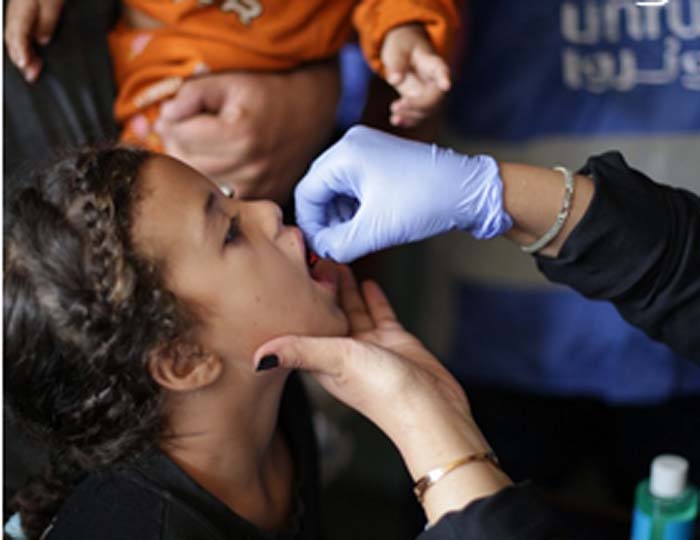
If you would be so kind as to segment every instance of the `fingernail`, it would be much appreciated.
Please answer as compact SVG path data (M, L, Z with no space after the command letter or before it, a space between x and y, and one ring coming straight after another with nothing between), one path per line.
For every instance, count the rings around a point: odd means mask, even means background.
M256 371L262 371L271 369L279 366L279 359L277 355L271 354L273 355L267 355L262 358L259 362L256 368Z
M387 80L390 84L397 84L401 79L401 75L395 72L388 75Z
M44 46L48 44L50 40L50 36L45 35L38 38L37 40L40 45Z

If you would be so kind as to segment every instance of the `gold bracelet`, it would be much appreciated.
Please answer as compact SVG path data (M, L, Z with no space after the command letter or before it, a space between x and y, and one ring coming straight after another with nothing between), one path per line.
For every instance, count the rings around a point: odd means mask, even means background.
M459 467L470 463L477 462L489 461L495 466L500 469L500 464L498 459L493 451L480 453L472 454L456 460L444 466L433 469L417 480L414 486L414 493L421 504L422 504L426 491L446 475Z

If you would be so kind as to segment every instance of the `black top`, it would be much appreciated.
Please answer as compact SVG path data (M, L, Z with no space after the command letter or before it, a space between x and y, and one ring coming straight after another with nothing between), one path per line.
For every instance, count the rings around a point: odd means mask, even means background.
M63 505L46 540L78 540L83 539L122 540L132 538L143 540L224 540L239 539L262 540L312 540L320 537L319 490L316 447L312 429L309 404L298 377L292 375L286 386L280 408L280 426L286 438L295 466L293 522L289 530L277 532L264 531L237 515L223 503L200 486L162 452L156 450L144 456L132 464L118 466L90 475L79 484Z
M694 362L700 363L700 198L687 191L657 184L641 173L630 168L619 153L612 152L590 159L581 172L592 176L596 189L591 205L562 248L558 258L536 257L539 269L552 281L565 284L590 298L610 300L626 320L644 330L650 337L666 343L676 352ZM544 504L532 486L523 483L471 504L461 511L446 515L432 528L422 534L419 540L454 540L468 538L491 540L521 539L538 540L578 537L577 531L569 531Z
M563 247L557 259L537 257L539 269L552 281L568 285L590 298L611 301L626 320L644 331L653 339L666 343L678 354L696 363L700 363L700 198L691 192L657 184L641 173L630 168L618 152L611 152L589 160L581 173L593 176L597 191L589 209Z

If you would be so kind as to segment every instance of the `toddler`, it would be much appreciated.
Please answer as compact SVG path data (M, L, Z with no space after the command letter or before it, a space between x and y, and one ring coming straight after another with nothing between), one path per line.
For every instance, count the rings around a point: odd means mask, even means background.
M391 106L390 120L394 125L408 127L416 125L436 108L450 84L447 56L458 20L457 10L452 0L306 0L302 3L277 0L123 0L124 14L108 37L118 89L115 111L116 120L123 125L122 140L158 151L163 149L153 128L163 103L176 93L185 80L203 74L236 70L275 71L292 69L306 63L333 57L351 37L355 26L365 56L371 68L396 89L401 96Z

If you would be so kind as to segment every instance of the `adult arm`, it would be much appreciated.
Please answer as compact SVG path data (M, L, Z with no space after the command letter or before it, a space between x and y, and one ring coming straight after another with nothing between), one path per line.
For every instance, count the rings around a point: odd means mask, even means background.
M339 271L340 303L350 322L350 338L320 338L293 336L277 338L263 345L256 353L256 365L263 356L274 354L278 357L277 369L302 369L311 373L327 391L374 422L393 442L401 454L412 478L416 481L435 467L442 466L464 456L481 453L490 448L472 417L463 389L429 351L414 337L402 328L386 298L375 283L367 282L358 288L347 266L337 269L326 261L320 261L313 272L325 274L326 280L333 270ZM428 519L434 526L420 537L426 540L466 538L523 538L548 539L560 530L556 519L539 500L536 493L527 485L512 487L507 475L487 460L461 466L445 476L426 491L422 503Z
M464 230L481 239L503 234L515 242L526 246L547 233L561 208L565 189L561 172L522 164L498 163L489 156L466 156L436 146L409 141L360 126L353 128L318 159L296 189L297 219L313 248L321 255L347 262L372 251L433 236L451 230ZM700 231L700 203L697 195L657 184L628 166L619 154L611 153L592 159L576 178L572 209L560 233L537 254L539 267L551 280L566 284L589 297L610 300L627 320L691 360L700 361Z
M645 331L651 338L667 343L677 354L700 363L700 198L690 192L655 183L639 171L630 168L619 153L613 152L591 158L581 172L591 177L595 187L595 193L584 215L573 223L557 256L552 258L542 254L537 256L538 267L550 280L570 286L590 298L612 301L625 320Z
M536 255L538 267L551 281L567 285L589 298L611 301L627 321L643 330L653 339L664 342L680 355L700 363L700 213L700 198L688 191L658 184L629 166L617 151L590 158L576 179L576 190L571 212L560 234ZM563 187L560 172L525 165L501 163L500 168L504 189L504 206L515 224L505 235L520 245L527 245L542 235L552 224L561 206Z

